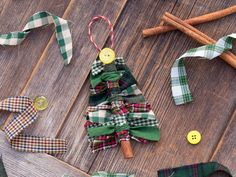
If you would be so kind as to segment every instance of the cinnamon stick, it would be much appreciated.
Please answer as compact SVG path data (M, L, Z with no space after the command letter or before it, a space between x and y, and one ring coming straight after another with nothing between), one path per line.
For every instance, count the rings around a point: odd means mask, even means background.
M162 20L169 24L173 26L184 33L197 41L202 44L212 44L217 42L205 34L188 24L182 20L169 13L165 13L163 17L162 16ZM236 56L230 52L228 51L220 55L221 60L222 59L233 67L236 68Z
M129 159L134 157L133 152L130 141L122 140L121 141L121 146L123 153L125 159Z
M195 25L212 21L222 18L231 14L236 13L236 5L235 5L228 8L214 12L200 16L192 18L185 20L185 22L191 25ZM166 25L168 26L164 26L160 25L160 26L143 30L143 35L144 37L148 37L154 35L156 35L170 31L176 30L176 28L172 26Z

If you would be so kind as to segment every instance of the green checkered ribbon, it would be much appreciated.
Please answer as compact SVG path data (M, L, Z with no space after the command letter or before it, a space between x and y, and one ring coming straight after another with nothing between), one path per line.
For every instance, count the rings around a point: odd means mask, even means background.
M164 169L158 171L158 177L209 177L219 172L222 172L228 175L228 177L232 177L232 175L227 167L224 166L216 162L208 162L206 163L200 163L196 164L188 165L183 166L174 168Z
M134 175L130 175L125 173L110 173L102 171L98 171L100 172L96 172L92 174L92 177L134 177Z
M40 27L54 23L55 27L56 35L57 40L63 60L66 65L69 64L72 57L72 40L70 30L68 25L68 21L65 20L57 16L45 11L41 11L43 12L38 12L31 16L28 21L26 25L22 31L19 31L11 32L7 34L0 34L0 45L19 45L26 37L30 32L32 29Z
M184 65L184 61L183 59L187 57L203 57L210 60L215 58L220 55L224 52L228 50L232 49L232 42L236 37L236 33L231 34L223 37L218 40L215 44L207 45L198 48L194 48L189 50L177 59L174 63L171 69L171 75L172 95L176 105L179 105L187 103L192 101L192 95L189 88L187 78L186 70Z

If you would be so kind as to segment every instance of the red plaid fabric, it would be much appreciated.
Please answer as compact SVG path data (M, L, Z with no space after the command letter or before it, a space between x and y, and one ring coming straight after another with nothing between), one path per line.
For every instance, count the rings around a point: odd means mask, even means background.
M111 81L107 81L107 87L108 89L117 88L119 87L119 82L118 81L116 82Z
M13 148L20 151L31 152L51 153L49 154L57 153L62 153L66 151L66 144L65 140L59 139L54 139L38 137L20 134L22 131L36 120L38 116L37 112L33 106L33 102L30 98L21 96L16 97L8 98L0 102L0 110L6 110L4 111L14 112L18 113L10 123L5 127L5 131L7 138L9 141L12 147Z
M91 149L92 149L92 152L95 152L100 150L104 150L109 148L116 147L121 140L124 141L126 141L130 139L130 138L129 134L127 130L124 130L110 135L106 135L98 136L94 138L90 138L89 140Z
M88 112L92 112L100 110L107 110L111 109L111 106L109 105L107 105L103 104L105 105L92 106L88 106L87 111Z
M151 109L151 105L148 103L134 103L132 104L127 104L128 109L129 107L130 112L149 112Z

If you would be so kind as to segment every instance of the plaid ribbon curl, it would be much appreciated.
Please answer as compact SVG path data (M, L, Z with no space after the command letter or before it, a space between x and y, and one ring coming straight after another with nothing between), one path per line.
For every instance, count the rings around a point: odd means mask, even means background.
M177 59L176 60L173 65L171 69L171 79L172 95L176 105L186 104L187 103L192 101L192 96L188 83L186 70L184 64L183 59L187 57L203 57L210 60L215 58L220 55L224 52L228 50L232 49L232 42L236 37L236 32L231 34L223 37L218 40L215 44L207 45L198 48L194 48L189 50Z
M3 110L11 112L15 112L17 113L7 126L6 125L5 130L4 130L12 148L13 148L20 151L31 152L37 152L54 154L55 153L64 153L66 150L66 144L65 140L61 139L55 139L25 135L21 134L21 132L36 120L38 116L37 112L33 106L33 102L30 98L22 96L17 96L19 97L14 97L8 98L0 102L0 110Z
M36 13L30 17L27 23L22 31L19 31L11 32L7 34L0 34L0 45L17 45L21 43L31 31L32 29L40 27L54 23L55 27L57 41L60 49L61 54L66 65L70 63L72 56L72 40L70 30L67 21L57 16L45 11L41 11Z

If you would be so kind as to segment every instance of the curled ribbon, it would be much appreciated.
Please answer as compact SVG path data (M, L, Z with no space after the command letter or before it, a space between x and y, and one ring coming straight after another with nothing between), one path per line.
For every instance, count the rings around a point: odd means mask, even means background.
M51 154L60 153L64 153L66 150L66 144L65 140L61 139L55 139L25 135L21 134L21 132L31 124L38 118L38 114L34 107L33 106L33 102L30 98L21 96L16 97L8 98L0 102L0 110L6 110L4 111L14 112L18 113L10 122L5 128L5 130L4 130L12 148L13 148L20 151L33 152L49 153Z
M171 81L172 95L176 105L186 104L187 103L193 101L192 96L188 83L186 70L184 64L184 58L191 57L203 57L204 59L208 59L210 60L215 58L220 55L224 52L228 50L232 49L232 43L234 38L235 40L236 36L236 32L231 34L223 37L218 40L215 44L207 45L198 48L194 48L189 50L177 59L176 60L173 65L171 69Z
M45 11L41 11L43 12L38 12L31 16L28 21L23 30L19 31L11 32L7 34L0 34L0 45L19 45L26 37L31 31L32 29L40 27L54 23L53 24L55 25L55 29L57 41L60 49L61 54L66 65L70 63L72 56L72 40L70 31L67 20L62 19L57 16Z

